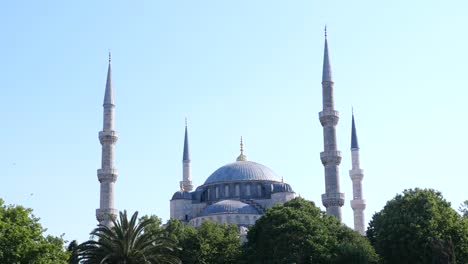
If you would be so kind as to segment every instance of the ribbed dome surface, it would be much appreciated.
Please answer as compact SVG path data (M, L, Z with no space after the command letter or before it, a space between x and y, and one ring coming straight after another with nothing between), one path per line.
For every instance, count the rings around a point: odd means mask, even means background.
M210 184L220 182L243 181L268 181L281 182L281 178L274 172L269 168L261 164L250 161L236 161L238 162L231 163L221 167L208 177L204 184Z
M258 210L256 209L252 206L248 204L239 201L233 200L225 200L218 202L209 206L204 209L201 215L204 216L215 214L259 214Z

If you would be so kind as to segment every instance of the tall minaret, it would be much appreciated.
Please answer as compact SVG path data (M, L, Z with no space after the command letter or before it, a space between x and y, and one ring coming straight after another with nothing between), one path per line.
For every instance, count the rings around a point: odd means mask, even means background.
M114 131L114 107L115 109L111 76L111 56L109 52L109 62L106 87L103 105L104 110L103 113L103 130L99 132L99 139L102 146L102 159L101 168L97 172L100 183L100 208L96 210L96 217L100 224L108 226L112 225L111 219L115 219L118 212L114 207L114 187L117 177L117 171L114 167L114 145L118 138L116 131Z
M188 130L187 119L185 119L185 136L184 140L183 159L183 179L184 180L180 181L180 186L181 190L187 191L189 192L193 190L193 185L191 179L191 171L190 158L189 149L188 134Z
M334 109L333 86L332 75L329 58L326 26L325 29L325 42L323 67L322 84L323 110L319 114L320 121L323 128L324 144L324 151L319 154L325 171L325 185L326 189L325 194L322 194L322 202L326 209L327 213L334 216L341 221L341 207L344 203L344 193L340 193L339 172L339 165L341 161L341 152L337 150L336 135L336 128L339 118L339 113Z
M351 144L352 164L352 168L349 172L353 185L353 200L351 200L351 206L353 210L354 214L354 229L362 235L365 235L364 211L366 207L366 204L362 194L362 180L364 175L363 171L360 167L359 148L355 125L354 114L352 116L352 123Z

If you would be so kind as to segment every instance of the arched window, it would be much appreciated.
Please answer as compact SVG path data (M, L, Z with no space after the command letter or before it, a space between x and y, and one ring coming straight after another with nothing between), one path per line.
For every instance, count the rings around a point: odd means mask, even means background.
M215 188L215 198L218 199L219 197L219 188L217 185Z
M229 193L229 185L225 185L224 196L225 197L229 197L230 196Z
M236 184L235 187L235 196L239 197L240 195L240 188L239 184Z
M260 197L262 196L262 188L261 184L258 184L257 187L257 196Z
M248 196L252 195L251 194L250 184L247 184L246 187L246 195Z

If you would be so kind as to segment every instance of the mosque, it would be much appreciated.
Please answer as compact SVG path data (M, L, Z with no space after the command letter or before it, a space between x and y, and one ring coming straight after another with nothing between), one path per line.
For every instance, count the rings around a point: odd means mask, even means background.
M212 221L220 223L234 223L239 226L241 233L250 225L255 224L256 220L262 216L267 209L278 203L283 203L294 198L295 193L290 185L284 182L282 178L267 166L248 160L244 152L242 137L240 145L240 154L234 162L225 165L214 171L201 186L194 189L191 178L191 171L188 134L188 129L186 123L182 162L183 168L183 174L179 186L179 190L174 193L170 202L170 217L191 225L197 228L204 221ZM332 73L330 64L326 28L322 80L322 94L323 108L319 115L319 119L323 129L324 149L319 156L324 167L325 187L325 192L322 196L322 202L326 209L327 213L341 220L341 208L344 204L345 198L344 193L340 192L339 166L341 162L341 152L337 150L336 135L336 128L339 118L339 113L334 108L334 99ZM102 165L97 174L100 185L100 207L96 211L96 217L100 224L110 226L118 211L114 207L114 185L117 179L117 171L113 164L114 146L119 136L114 129L114 111L115 107L113 93L111 73L111 61L109 56L108 73L103 106L104 110L103 130L99 132L99 137L102 147ZM353 198L350 204L354 213L354 229L364 235L365 231L364 211L366 206L362 193L363 170L360 168L359 149L354 118L353 114L351 133L351 143L352 167L349 174L353 184Z
M175 193L170 202L170 217L190 224L197 227L206 220L222 223L235 223L241 227L246 227L253 224L267 209L277 203L283 203L294 198L295 194L290 185L286 183L272 170L266 166L252 161L248 161L246 155L244 155L242 138L240 153L235 162L222 166L210 175L203 184L192 192L193 188L190 175L190 160L188 144L188 133L186 126L183 157L183 179L180 183L180 190Z

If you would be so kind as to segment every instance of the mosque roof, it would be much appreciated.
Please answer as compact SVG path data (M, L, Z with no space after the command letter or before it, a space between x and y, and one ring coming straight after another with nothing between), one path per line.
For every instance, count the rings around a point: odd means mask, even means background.
M218 169L208 177L204 184L209 184L221 182L251 181L266 181L281 182L281 178L271 169L261 164L255 162L249 161L243 160L245 161L238 161L223 166Z
M175 192L171 200L180 199L184 199L191 200L192 198L191 199L191 194L189 192L185 191L178 191L176 192Z
M204 216L215 214L260 214L258 210L252 206L248 204L239 201L233 200L224 200L219 202L218 202L207 207L203 210L201 215Z

